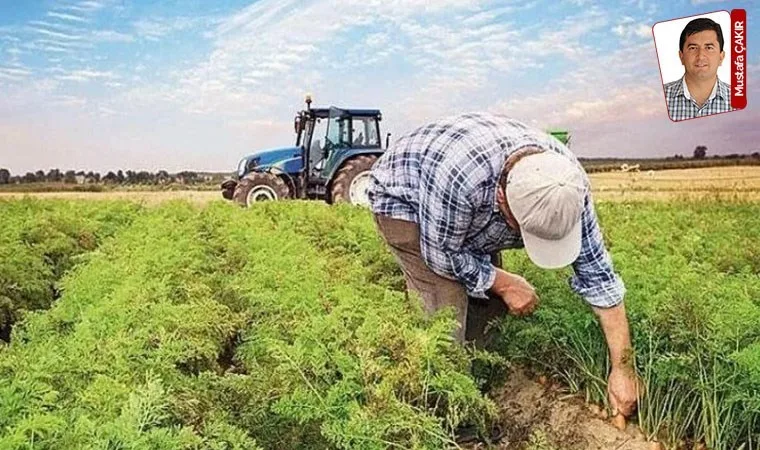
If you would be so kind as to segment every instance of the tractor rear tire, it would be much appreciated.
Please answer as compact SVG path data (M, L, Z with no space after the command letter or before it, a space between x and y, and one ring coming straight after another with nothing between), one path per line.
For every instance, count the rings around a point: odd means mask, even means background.
M369 185L369 177L371 169L378 158L376 155L361 155L347 161L337 173L332 184L331 195L331 199L332 203L346 202L354 205L369 206L369 202L367 196L367 188Z
M243 177L237 185L233 194L233 201L245 207L250 207L252 203L266 201L281 200L293 197L289 188L283 179L271 173L265 172L251 172Z

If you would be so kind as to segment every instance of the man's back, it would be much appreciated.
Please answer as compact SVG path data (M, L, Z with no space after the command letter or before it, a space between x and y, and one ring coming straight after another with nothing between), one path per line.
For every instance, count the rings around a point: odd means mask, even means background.
M404 220L420 222L420 198L436 197L447 203L447 192L453 192L452 188L459 192L468 192L479 206L487 207L495 204L495 186L505 161L509 155L523 147L530 146L561 153L575 159L567 147L544 131L503 116L485 113L468 113L444 118L421 127L399 138L376 163L373 170L369 193L373 212Z

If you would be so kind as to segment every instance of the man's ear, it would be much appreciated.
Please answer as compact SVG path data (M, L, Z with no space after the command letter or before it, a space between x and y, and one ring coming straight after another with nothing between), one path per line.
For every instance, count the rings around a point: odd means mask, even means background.
M719 65L721 65L723 61L725 56L725 52L723 51L721 51L720 56L720 60Z
M683 55L682 51L679 51L679 57L681 64L685 66L683 58Z

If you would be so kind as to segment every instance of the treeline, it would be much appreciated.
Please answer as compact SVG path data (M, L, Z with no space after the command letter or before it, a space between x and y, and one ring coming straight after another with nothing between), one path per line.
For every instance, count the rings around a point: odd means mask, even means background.
M640 171L697 168L743 165L760 165L760 152L755 152L751 154L736 154L689 157L678 154L671 157L661 158L578 158L585 169L588 173L618 171L624 166L633 167Z
M193 185L217 183L223 179L226 174L184 171L173 174L163 170L157 172L122 170L108 172L104 175L98 172L51 169L47 172L40 170L22 175L13 175L8 169L0 168L0 184L52 183L75 184L102 184L125 185L163 185L174 184Z
M15 184L48 183L79 185L208 185L221 183L227 175L226 173L210 173L187 171L171 174L164 170L156 172L126 170L110 171L103 175L97 172L52 169L45 171L28 172L23 175L13 175L7 168L0 168L0 185ZM642 171L740 165L760 165L760 151L749 154L736 154L705 156L706 147L700 146L695 149L694 157L685 157L680 154L664 158L578 158L587 172L604 172L620 170L622 165L635 166Z

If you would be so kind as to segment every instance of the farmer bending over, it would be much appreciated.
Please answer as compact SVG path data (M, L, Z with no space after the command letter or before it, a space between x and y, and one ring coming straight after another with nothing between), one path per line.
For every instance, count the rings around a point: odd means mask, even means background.
M423 126L397 140L373 166L368 196L378 228L402 268L408 288L420 294L427 314L447 306L455 308L459 325L456 338L461 342L475 338L471 329L480 331L486 318L472 317L476 309L469 302L484 303L491 312L500 308L518 316L531 314L537 305L538 298L532 285L522 277L496 267L491 256L504 249L524 247L530 259L541 268L554 269L572 265L575 273L570 282L572 288L590 304L600 321L609 350L612 367L608 381L608 392L612 408L625 415L631 415L637 399L635 376L632 369L630 334L623 301L626 287L615 272L609 255L605 248L590 195L590 185L581 165L567 147L550 135L512 119L484 113L470 113L446 118ZM489 295L497 299L489 304Z

